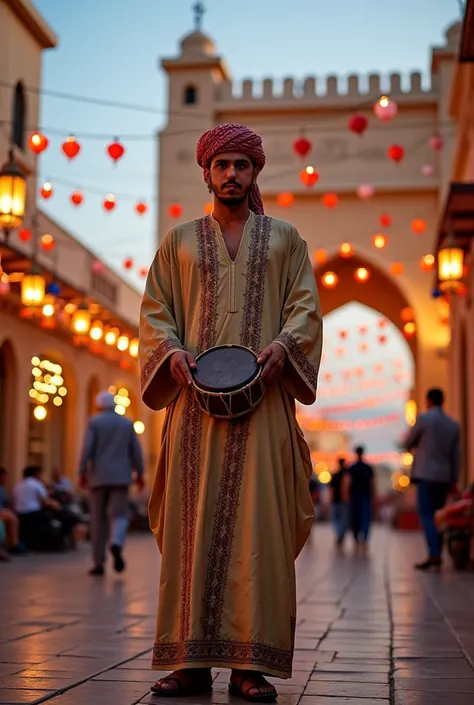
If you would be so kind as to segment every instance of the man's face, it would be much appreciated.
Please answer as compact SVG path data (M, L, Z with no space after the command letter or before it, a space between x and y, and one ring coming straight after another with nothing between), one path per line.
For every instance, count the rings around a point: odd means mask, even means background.
M209 170L205 170L205 177L206 181L211 187L213 192L218 200L223 204L227 206L237 206L244 202L248 197L254 178L254 167L252 162L248 156L244 154L235 152L221 153L212 159L211 165Z

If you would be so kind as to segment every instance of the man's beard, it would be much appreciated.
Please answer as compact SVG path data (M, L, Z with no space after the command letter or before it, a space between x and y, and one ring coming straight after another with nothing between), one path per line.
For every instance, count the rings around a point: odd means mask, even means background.
M215 196L220 203L226 206L231 207L238 206L245 202L248 198L250 192L251 186L246 189L244 189L239 185L236 184L236 189L240 189L239 193L234 195L226 195L225 191L219 192L216 188L211 181L210 185Z

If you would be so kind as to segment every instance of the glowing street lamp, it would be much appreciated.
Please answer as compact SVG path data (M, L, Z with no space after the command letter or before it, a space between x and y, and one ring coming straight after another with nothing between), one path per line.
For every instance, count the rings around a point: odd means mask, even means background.
M12 229L18 228L22 224L25 209L26 195L26 180L24 175L14 160L13 153L11 149L8 161L4 164L0 171L0 225L3 229L5 239L6 241Z
M438 251L438 276L440 283L440 287L443 292L455 293L459 288L463 274L464 266L464 253L462 249L456 246L454 236L450 232L445 245Z

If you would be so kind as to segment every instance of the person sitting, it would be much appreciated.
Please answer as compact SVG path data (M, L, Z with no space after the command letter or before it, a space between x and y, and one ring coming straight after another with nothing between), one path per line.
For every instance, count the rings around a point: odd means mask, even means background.
M27 547L38 550L52 548L59 548L62 543L62 526L59 520L53 521L49 512L61 513L61 505L55 500L49 497L47 489L41 479L42 473L41 467L29 466L24 469L23 480L15 485L13 494L15 511L18 515L20 524L20 537Z
M16 555L21 555L26 553L26 547L19 539L19 520L14 511L10 508L6 490L7 471L4 467L0 467L0 521L2 524L5 535L4 542L4 548L10 553Z

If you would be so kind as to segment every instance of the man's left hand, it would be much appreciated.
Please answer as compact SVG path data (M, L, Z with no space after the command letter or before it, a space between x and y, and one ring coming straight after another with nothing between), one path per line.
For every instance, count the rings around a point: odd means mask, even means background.
M279 343L272 343L260 352L257 361L258 364L264 364L261 376L267 386L278 380L281 376L286 358L286 351Z

